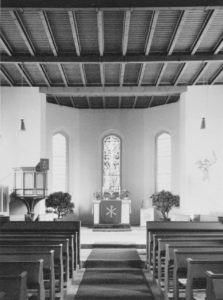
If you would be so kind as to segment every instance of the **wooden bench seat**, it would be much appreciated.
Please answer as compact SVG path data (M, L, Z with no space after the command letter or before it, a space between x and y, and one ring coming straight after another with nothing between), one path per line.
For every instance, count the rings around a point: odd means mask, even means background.
M223 262L223 250L216 250L216 251L212 249L210 250L204 250L206 249L200 250L192 250L188 249L190 250L174 250L174 263L173 278L174 296L174 300L179 299L179 278L186 278L187 276L187 267L188 267L187 263L187 259L190 258L196 260L206 260L210 261L215 260L222 260ZM167 287L166 286L165 293L166 295L167 289L166 291ZM182 284L182 279L181 282Z
M54 258L54 250L46 251L39 251L37 252L33 249L29 251L24 252L20 252L16 249L14 249L15 251L11 249L7 249L7 250L12 252L6 252L4 253L3 249L0 248L0 262L2 262L7 261L7 262L21 259L23 261L33 261L41 259L43 259L44 263L43 268L43 274L44 282L49 286L48 291L49 289L49 299L51 300L55 300L55 277ZM46 284L45 286L45 294L47 289L46 290Z
M46 245L52 245L50 246L56 245L54 246L62 244L63 250L63 258L64 264L63 262L65 274L64 282L65 281L68 285L70 276L69 267L69 261L70 257L69 252L69 240L67 239L47 239L47 237L41 238L32 238L26 237L28 238L12 237L6 237L0 236L0 246L3 245L19 245L17 244L24 245L31 245L36 248Z
M24 271L22 273L13 275L0 275L0 299L3 300L26 300L28 299L27 286L27 273L28 272Z
M20 258L16 258L16 257L11 261L7 261L7 255L4 256L6 257L0 256L0 259L4 260L0 262L0 275L5 276L17 275L23 272L23 271L27 271L27 288L29 293L29 289L33 294L35 292L38 300L45 300L45 291L44 287L43 270L44 263L43 259L33 261L25 260L21 261Z
M62 248L62 244L58 245L0 245L0 255L7 254L12 256L15 254L19 254L23 255L23 253L30 253L30 255L34 254L39 255L45 251L52 252L53 250L54 254L54 272L55 284L54 285L57 293L61 293L61 295L63 295L64 289L63 263ZM45 260L44 262L44 269L45 267Z
M206 293L206 300L223 300L223 273L219 274L214 273L210 271L206 271L206 278L207 282Z

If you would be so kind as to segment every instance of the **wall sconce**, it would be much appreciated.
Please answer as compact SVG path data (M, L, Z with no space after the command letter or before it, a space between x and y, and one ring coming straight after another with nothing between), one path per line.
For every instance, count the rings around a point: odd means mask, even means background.
M26 130L25 126L24 119L20 119L20 131L25 131Z
M206 121L205 117L203 117L201 122L201 126L200 129L205 129L206 127Z

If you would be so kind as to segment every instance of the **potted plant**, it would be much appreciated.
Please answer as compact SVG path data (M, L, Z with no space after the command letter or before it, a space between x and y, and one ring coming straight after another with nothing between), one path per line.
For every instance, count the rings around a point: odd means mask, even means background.
M180 202L180 198L178 195L174 195L169 191L162 190L161 192L155 193L151 196L152 200L152 204L160 211L163 217L164 221L166 221L170 220L168 217L168 215L170 211L173 207L179 207Z
M58 218L62 218L61 217L71 213L73 212L74 205L75 204L71 202L71 195L68 193L64 193L66 192L58 191L60 192L55 192L50 194L46 199L46 207L48 208L52 208L54 211L58 216Z
M125 189L121 191L120 198L123 199L128 199L130 194L131 193L127 190Z
M96 192L93 194L95 199L98 200L102 200L103 198L103 196L102 192Z

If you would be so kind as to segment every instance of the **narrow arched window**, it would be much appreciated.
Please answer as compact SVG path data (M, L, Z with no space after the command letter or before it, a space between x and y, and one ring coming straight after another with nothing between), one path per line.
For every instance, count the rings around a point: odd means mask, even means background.
M170 134L166 133L162 133L157 137L156 150L157 160L156 181L156 190L158 191L165 190L170 191L171 189L171 138Z
M109 192L111 193L116 192L120 193L121 187L120 172L121 174L121 142L120 138L115 135L108 135L110 136L106 136L103 140L103 189L102 187L103 192Z
M52 187L53 191L64 191L64 193L67 189L67 144L66 137L62 134L58 133L53 136L53 153L52 174L52 180L53 182Z

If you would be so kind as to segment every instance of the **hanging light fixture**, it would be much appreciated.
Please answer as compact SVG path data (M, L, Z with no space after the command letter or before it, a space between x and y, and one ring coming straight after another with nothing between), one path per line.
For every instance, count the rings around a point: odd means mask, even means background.
M20 119L20 131L25 131L26 130L25 126L24 119Z
M206 121L205 117L203 117L201 123L200 129L205 129L206 127Z

